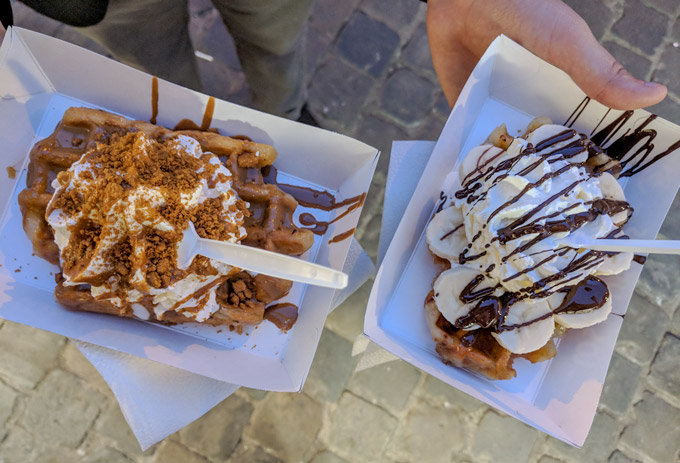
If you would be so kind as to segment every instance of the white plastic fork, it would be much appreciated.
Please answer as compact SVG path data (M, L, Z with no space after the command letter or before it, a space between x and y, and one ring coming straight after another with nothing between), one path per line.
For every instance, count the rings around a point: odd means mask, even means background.
M569 244L570 247L579 247L592 250L611 252L629 252L641 254L655 253L658 254L680 254L680 241L676 240L651 240L629 239L595 239L591 241Z
M201 238L197 235L193 223L189 221L189 226L184 232L183 238L179 245L177 258L179 268L183 269L188 267L196 255L201 255L243 269L279 278L313 285L338 289L346 288L348 281L348 277L345 273L323 266L292 257L261 249L243 245L208 239Z

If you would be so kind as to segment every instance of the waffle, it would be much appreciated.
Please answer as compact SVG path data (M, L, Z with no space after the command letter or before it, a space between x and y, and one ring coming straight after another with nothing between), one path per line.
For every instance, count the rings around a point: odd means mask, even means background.
M60 262L59 253L52 230L45 218L46 208L54 192L51 184L59 172L66 170L86 152L100 144L108 144L113 137L133 132L142 132L152 139L160 140L182 134L196 139L204 152L210 152L218 156L232 172L232 185L241 198L249 203L250 216L246 218L247 237L241 243L290 255L300 255L311 247L314 238L311 231L296 227L291 220L297 204L296 200L275 185L265 183L260 169L273 163L277 155L273 147L248 140L226 137L213 132L188 131L174 131L141 121L133 121L104 111L85 108L69 108L51 136L35 144L31 152L27 178L27 186L19 195L19 203L23 217L23 227L33 246L34 253L57 266ZM252 276L246 272L235 271L217 280L216 298L221 308L203 324L236 326L257 324L262 321L266 305L288 293L292 282L263 275ZM92 297L88 285L64 286L62 277L58 274L55 295L58 302L72 310L111 314L135 318L132 308L128 306L118 307L104 300L97 300ZM142 302L150 312L150 321L169 323L194 322L178 312L166 311L159 320L155 315L150 301Z

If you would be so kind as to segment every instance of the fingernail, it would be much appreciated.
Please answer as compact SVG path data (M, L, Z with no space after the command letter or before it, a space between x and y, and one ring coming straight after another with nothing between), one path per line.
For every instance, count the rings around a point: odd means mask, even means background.
M654 88L661 86L662 84L656 82L647 81L643 84L647 87Z

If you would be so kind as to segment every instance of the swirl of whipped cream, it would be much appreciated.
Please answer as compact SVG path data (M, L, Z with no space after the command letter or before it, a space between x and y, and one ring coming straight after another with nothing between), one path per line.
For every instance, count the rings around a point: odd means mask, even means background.
M602 150L576 131L559 125L548 124L539 127L524 138L516 138L504 149L488 144L474 148L460 163L460 189L452 195L447 207L434 216L426 232L429 247L434 254L451 261L452 268L442 273L434 282L435 300L443 316L456 327L466 329L490 328L500 344L515 353L527 353L542 347L552 336L556 321L567 327L589 326L604 319L611 308L611 300L603 282L592 276L621 273L631 265L632 253L615 254L583 250L569 244L601 237L622 237L621 228L632 212L616 179L608 172L597 172L586 164L590 158L601 154ZM573 305L574 300L581 299L583 291L595 291L597 303Z
M199 233L205 237L237 243L246 236L244 221L247 206L232 188L231 173L214 154L203 152L199 143L191 137L181 135L165 140L154 140L142 133L129 134L110 146L99 145L86 153L66 171L53 181L55 191L47 209L46 218L52 228L59 249L65 285L89 284L91 296L131 311L138 318L149 319L152 312L161 321L164 312L173 310L199 322L204 321L220 308L214 293L226 276L239 270L214 260L197 258L185 272L176 267L176 249L189 220L193 221Z

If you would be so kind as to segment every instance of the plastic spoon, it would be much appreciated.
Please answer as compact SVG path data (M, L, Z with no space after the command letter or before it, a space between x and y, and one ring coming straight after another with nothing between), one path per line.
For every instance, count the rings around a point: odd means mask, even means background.
M257 248L215 240L199 238L192 223L189 221L189 226L184 232L183 238L178 249L178 267L183 269L189 266L196 255L201 255L237 267L259 273L289 280L313 285L339 289L345 288L348 283L348 276L344 273L333 269L292 257Z
M572 247L579 247L593 250L609 252L629 252L641 254L655 253L658 254L680 254L680 240L649 240L627 239L596 239L588 242L581 242L569 245Z

